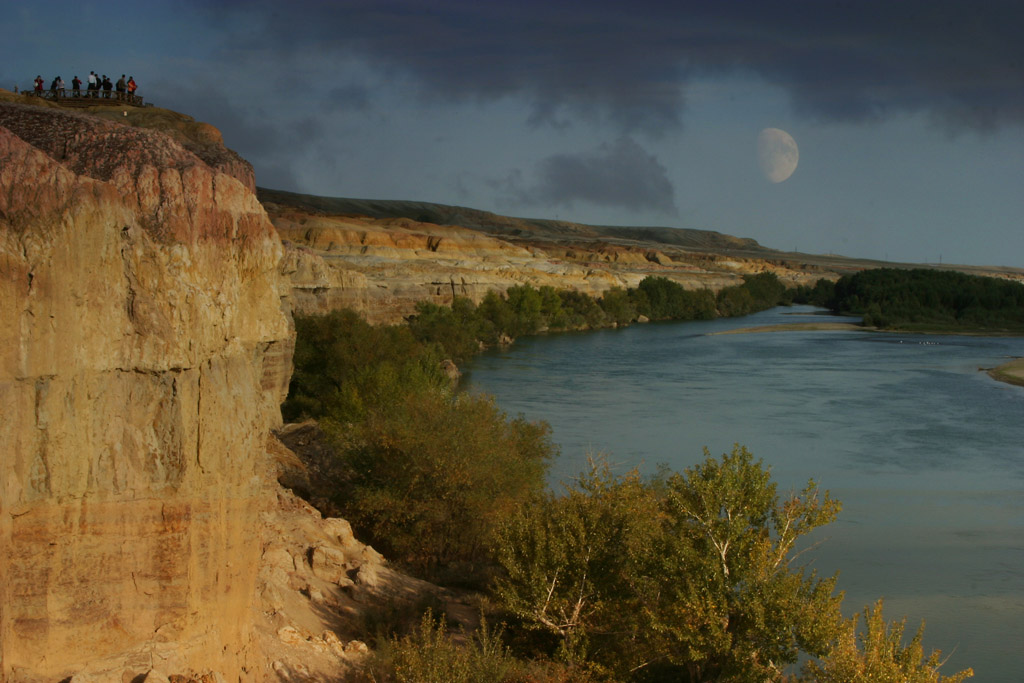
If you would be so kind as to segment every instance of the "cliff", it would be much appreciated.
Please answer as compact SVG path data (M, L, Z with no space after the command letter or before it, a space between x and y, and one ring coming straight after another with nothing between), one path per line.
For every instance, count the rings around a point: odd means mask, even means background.
M345 520L327 519L277 481L303 482L307 468L271 431L282 428L279 407L287 392L294 339L287 304L292 285L280 274L287 261L279 236L255 195L252 167L224 145L215 128L168 110L71 112L0 92L0 436L0 682L71 681L190 681L335 680L367 652L358 638L368 611L433 595L457 607L458 601L435 587L393 571L373 549L360 543ZM279 433L303 446L316 427L290 426Z
M278 295L281 243L252 191L245 165L212 166L166 134L69 112L0 102L0 429L0 680L58 680L75 672L133 661L139 668L164 662L170 670L216 670L229 674L245 670L253 653L253 600L262 545L256 521L269 492L262 471L268 429L280 423L279 408L290 373L291 331Z

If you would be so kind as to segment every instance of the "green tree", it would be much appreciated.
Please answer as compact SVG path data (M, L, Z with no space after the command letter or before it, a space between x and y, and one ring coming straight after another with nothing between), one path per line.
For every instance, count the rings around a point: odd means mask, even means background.
M754 300L749 290L741 286L733 286L721 289L716 296L717 307L719 315L726 317L733 317L746 315L756 310Z
M475 306L467 299L459 299L451 307L425 302L416 303L416 314L408 320L409 328L415 338L421 342L439 344L444 350L444 355L457 363L463 363L473 357L479 350L479 318L475 314ZM462 306L461 301L469 303L469 308Z
M621 288L616 287L608 290L604 293L599 303L601 307L609 318L617 324L620 325L628 324L636 319L637 313L631 301L627 292Z
M527 284L509 287L506 293L507 303L513 314L511 327L508 331L512 337L516 337L534 334L538 331L542 324L542 313L543 300L539 291Z
M841 506L811 481L803 491L780 501L768 470L744 448L738 446L718 460L705 451L705 462L666 479L664 545L654 556L658 565L653 575L663 577L656 594L650 595L651 630L666 660L685 669L690 681L762 681L779 677L784 667L796 661L799 652L822 655L839 631L841 595L833 595L836 577L821 579L794 563L798 538L834 520Z
M492 337L483 341L489 344L495 343L501 335L513 336L517 325L516 314L503 296L492 289L483 298L477 308L477 312L488 324L488 329L491 333Z
M596 301L585 293L573 290L560 290L559 294L563 309L567 317L567 327L571 329L587 329L603 327L607 324L607 317L604 311Z
M494 587L505 607L522 620L528 630L539 631L549 650L566 662L601 661L613 669L628 670L628 662L637 660L636 636L639 624L634 583L637 560L652 552L653 538L658 532L657 499L635 471L619 478L612 474L606 463L595 464L560 496L550 494L518 510L502 525L497 538L496 557L505 571Z
M532 628L556 635L563 658L597 661L620 678L639 678L655 672L671 680L760 681L777 679L801 652L820 657L841 631L840 596L833 594L835 577L823 580L795 565L797 539L835 518L840 505L811 483L800 493L780 501L767 469L740 447L719 459L708 456L701 465L648 483L633 473L619 478L600 468L586 476L562 498L551 497L523 509L501 528L497 556L506 573L496 586L503 603Z
M941 652L935 649L926 659L922 643L923 624L908 644L903 645L905 620L888 624L883 617L882 604L880 599L873 607L864 609L864 629L857 630L859 614L844 624L842 632L827 657L819 661L810 661L805 666L803 680L818 683L879 683L892 681L902 683L958 683L974 675L969 668L950 676L942 676L939 672L942 663Z
M656 276L647 276L638 284L638 289L645 295L649 308L649 318L657 320L673 319L680 317L685 305L682 299L684 290L681 285L664 277Z
M757 274L748 274L743 276L744 282L742 286L749 292L757 310L762 310L776 306L788 304L791 300L787 293L787 288L774 273L766 272Z
M545 284L538 289L541 301L540 313L542 321L542 325L552 329L565 329L569 327L569 319L566 313L563 309L562 300L557 289Z

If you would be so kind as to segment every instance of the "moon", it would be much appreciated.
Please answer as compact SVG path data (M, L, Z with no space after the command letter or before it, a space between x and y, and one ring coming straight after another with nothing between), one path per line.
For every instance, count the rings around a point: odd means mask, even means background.
M790 177L797 167L799 159L799 152L798 147L793 137L783 130L776 128L765 128L758 134L758 158L761 169L767 179L773 183L781 183Z

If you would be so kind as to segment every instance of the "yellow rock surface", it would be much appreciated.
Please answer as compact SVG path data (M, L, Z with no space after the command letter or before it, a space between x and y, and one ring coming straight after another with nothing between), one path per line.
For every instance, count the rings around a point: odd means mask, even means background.
M172 670L218 670L229 676L243 672L253 655L253 609L260 554L258 515L269 493L262 474L267 430L280 423L279 408L290 370L290 325L278 297L281 243L257 200L242 180L218 171L165 135L55 110L0 103L0 416L0 681L58 680L77 671L132 660L168 664Z

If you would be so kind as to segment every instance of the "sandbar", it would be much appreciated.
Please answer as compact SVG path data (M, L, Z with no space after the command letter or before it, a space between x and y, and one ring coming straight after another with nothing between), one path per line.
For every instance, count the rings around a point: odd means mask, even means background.
M1024 358L1018 358L986 371L994 379L1016 385L1024 386Z

